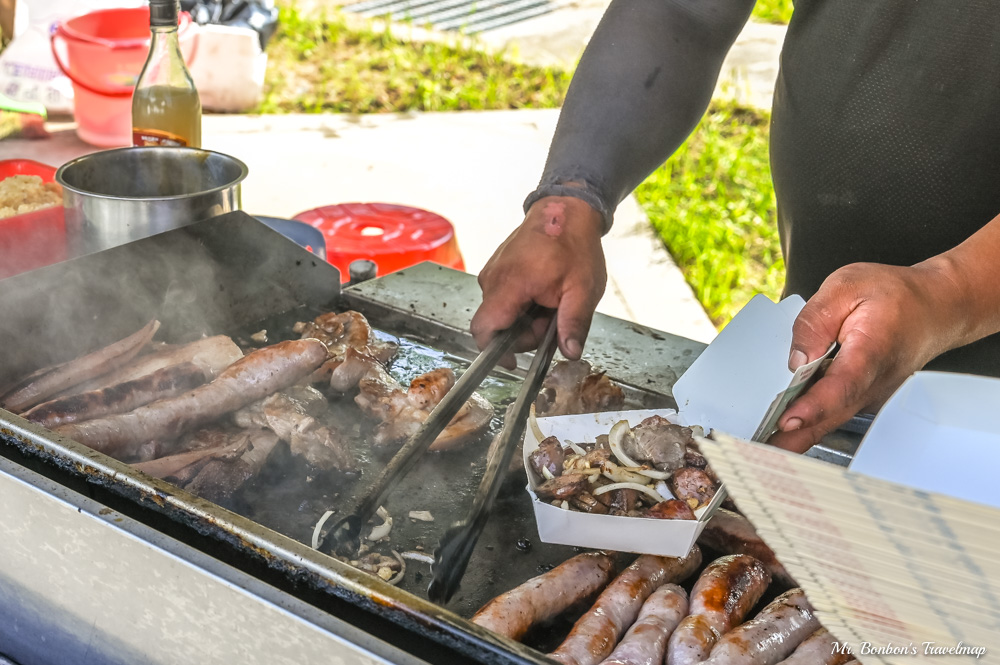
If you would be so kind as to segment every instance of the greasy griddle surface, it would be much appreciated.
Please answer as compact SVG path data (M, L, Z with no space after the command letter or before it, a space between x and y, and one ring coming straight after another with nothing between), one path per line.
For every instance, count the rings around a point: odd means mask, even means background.
M395 452L374 447L369 438L372 423L362 416L351 395L339 399L329 394L330 406L324 422L348 439L360 472L318 474L281 444L272 454L260 475L247 483L226 507L289 537L310 545L315 524L327 510L335 511L324 526L328 529L353 506L353 499L361 495ZM388 544L373 545L373 550L387 553L390 548L398 552L420 550L432 554L445 530L455 521L462 519L468 510L485 469L487 450L494 434L499 430L504 407L515 398L521 381L499 374L487 378L479 392L495 406L496 414L487 433L458 450L427 453L393 491L385 506L394 521ZM540 543L523 472L509 475L495 509L481 537L459 589L447 607L465 618L470 616L491 598L573 556L580 548ZM381 332L378 336L399 341L401 349L389 367L390 372L404 387L417 375L437 367L450 366L460 373L466 365L464 361L413 339L391 337ZM241 345L249 344L249 335L262 329L268 330L268 344L298 336L291 332L295 321L311 320L318 312L302 309L273 317L231 333ZM429 564L406 559L406 572L399 587L424 598L431 578ZM434 522L412 521L407 514L414 510L431 512ZM365 537L381 519L376 517L362 532Z

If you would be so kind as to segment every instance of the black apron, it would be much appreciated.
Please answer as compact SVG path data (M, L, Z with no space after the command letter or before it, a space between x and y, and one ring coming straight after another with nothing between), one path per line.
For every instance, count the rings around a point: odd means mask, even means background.
M956 246L1000 213L1000 0L797 0L784 44L774 99L771 132L771 161L778 206L779 229L787 269L786 294L813 295L830 272L855 261L909 266ZM1000 376L1000 334L933 360L928 368Z

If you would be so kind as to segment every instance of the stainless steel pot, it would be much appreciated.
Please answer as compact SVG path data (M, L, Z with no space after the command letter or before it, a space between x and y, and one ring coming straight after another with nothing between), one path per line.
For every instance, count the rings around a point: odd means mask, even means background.
M246 165L233 157L212 151L190 148L133 147L103 151L81 157L62 166L56 173L56 180L63 188L67 232L80 253L99 251L241 208L241 183L249 173Z

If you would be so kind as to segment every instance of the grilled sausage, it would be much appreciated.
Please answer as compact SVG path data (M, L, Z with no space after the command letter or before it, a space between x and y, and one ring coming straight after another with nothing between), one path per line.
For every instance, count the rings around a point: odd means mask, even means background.
M692 589L690 607L691 616L685 618L673 633L668 644L667 665L693 665L706 659L719 638L741 622L765 592L770 582L770 575L762 564L752 557L745 555L729 555L716 560L704 570Z
M824 628L820 628L801 643L789 657L782 661L779 665L844 665L854 660L852 656L846 653L838 653L834 648L837 642L830 632Z
M588 490L591 486L587 475L571 473L555 477L544 482L534 490L539 499L546 501L568 499Z
M678 519L683 520L696 520L697 517L688 503L675 499L669 499L655 504L645 511L644 516L650 518L674 520Z
M24 414L25 418L50 429L64 425L129 411L157 400L174 397L205 383L209 378L203 369L193 363L188 362L164 368L143 377L103 389L90 391L52 400L35 406Z
M604 553L592 552L575 556L549 571L491 600L472 617L471 622L517 641L534 625L552 619L570 607L594 594L605 587L612 577L614 566L612 558Z
M108 346L60 365L40 374L33 380L4 398L1 406L13 412L19 413L66 389L113 370L131 360L152 338L160 325L158 321L153 320L131 335Z
M710 502L717 490L717 485L706 470L699 469L692 467L683 467L674 472L669 482L670 489L676 498L686 501L690 499L696 500L699 507Z
M726 554L747 554L761 561L771 574L773 581L779 584L785 589L797 586L794 580L778 560L774 552L758 535L752 524L742 515L720 508L709 521L699 539L699 544Z
M713 649L705 665L773 665L788 657L805 639L821 627L801 588L797 588L785 592L766 607L753 619L732 630L721 638Z
M318 340L304 339L284 342L254 351L232 365L211 382L177 397L155 402L126 413L59 427L56 432L119 459L126 459L136 454L143 442L153 439L169 440L295 383L307 376L326 360L326 347Z
M695 546L685 558L662 557L649 555L641 556L615 579L600 596L590 610L579 619L565 640L549 657L565 665L595 665L610 654L625 630L634 622L644 602L656 589L665 584L683 581L697 569L701 562L701 551Z
M139 357L112 372L80 385L65 394L101 389L143 377L161 369L186 362L191 362L203 369L210 380L243 356L242 349L229 337L224 334L200 339L183 345L167 347Z
M638 618L609 657L601 665L659 665L663 663L667 640L688 610L687 592L675 584L667 584L655 591L642 606Z

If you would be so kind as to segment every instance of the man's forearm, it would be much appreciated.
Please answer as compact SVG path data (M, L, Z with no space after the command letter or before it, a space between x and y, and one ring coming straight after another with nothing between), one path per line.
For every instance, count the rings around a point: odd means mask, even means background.
M947 340L948 349L968 344L1000 331L1000 233L1000 214L975 234L953 249L918 264L914 267L932 271L942 300L941 315L944 323L950 323L951 332Z
M572 195L572 188L583 186L592 200L596 196L610 224L610 214L622 199L679 146L698 123L711 98L723 60L754 6L754 0L612 0L585 52L571 84L560 118L540 186L528 203L546 194Z

